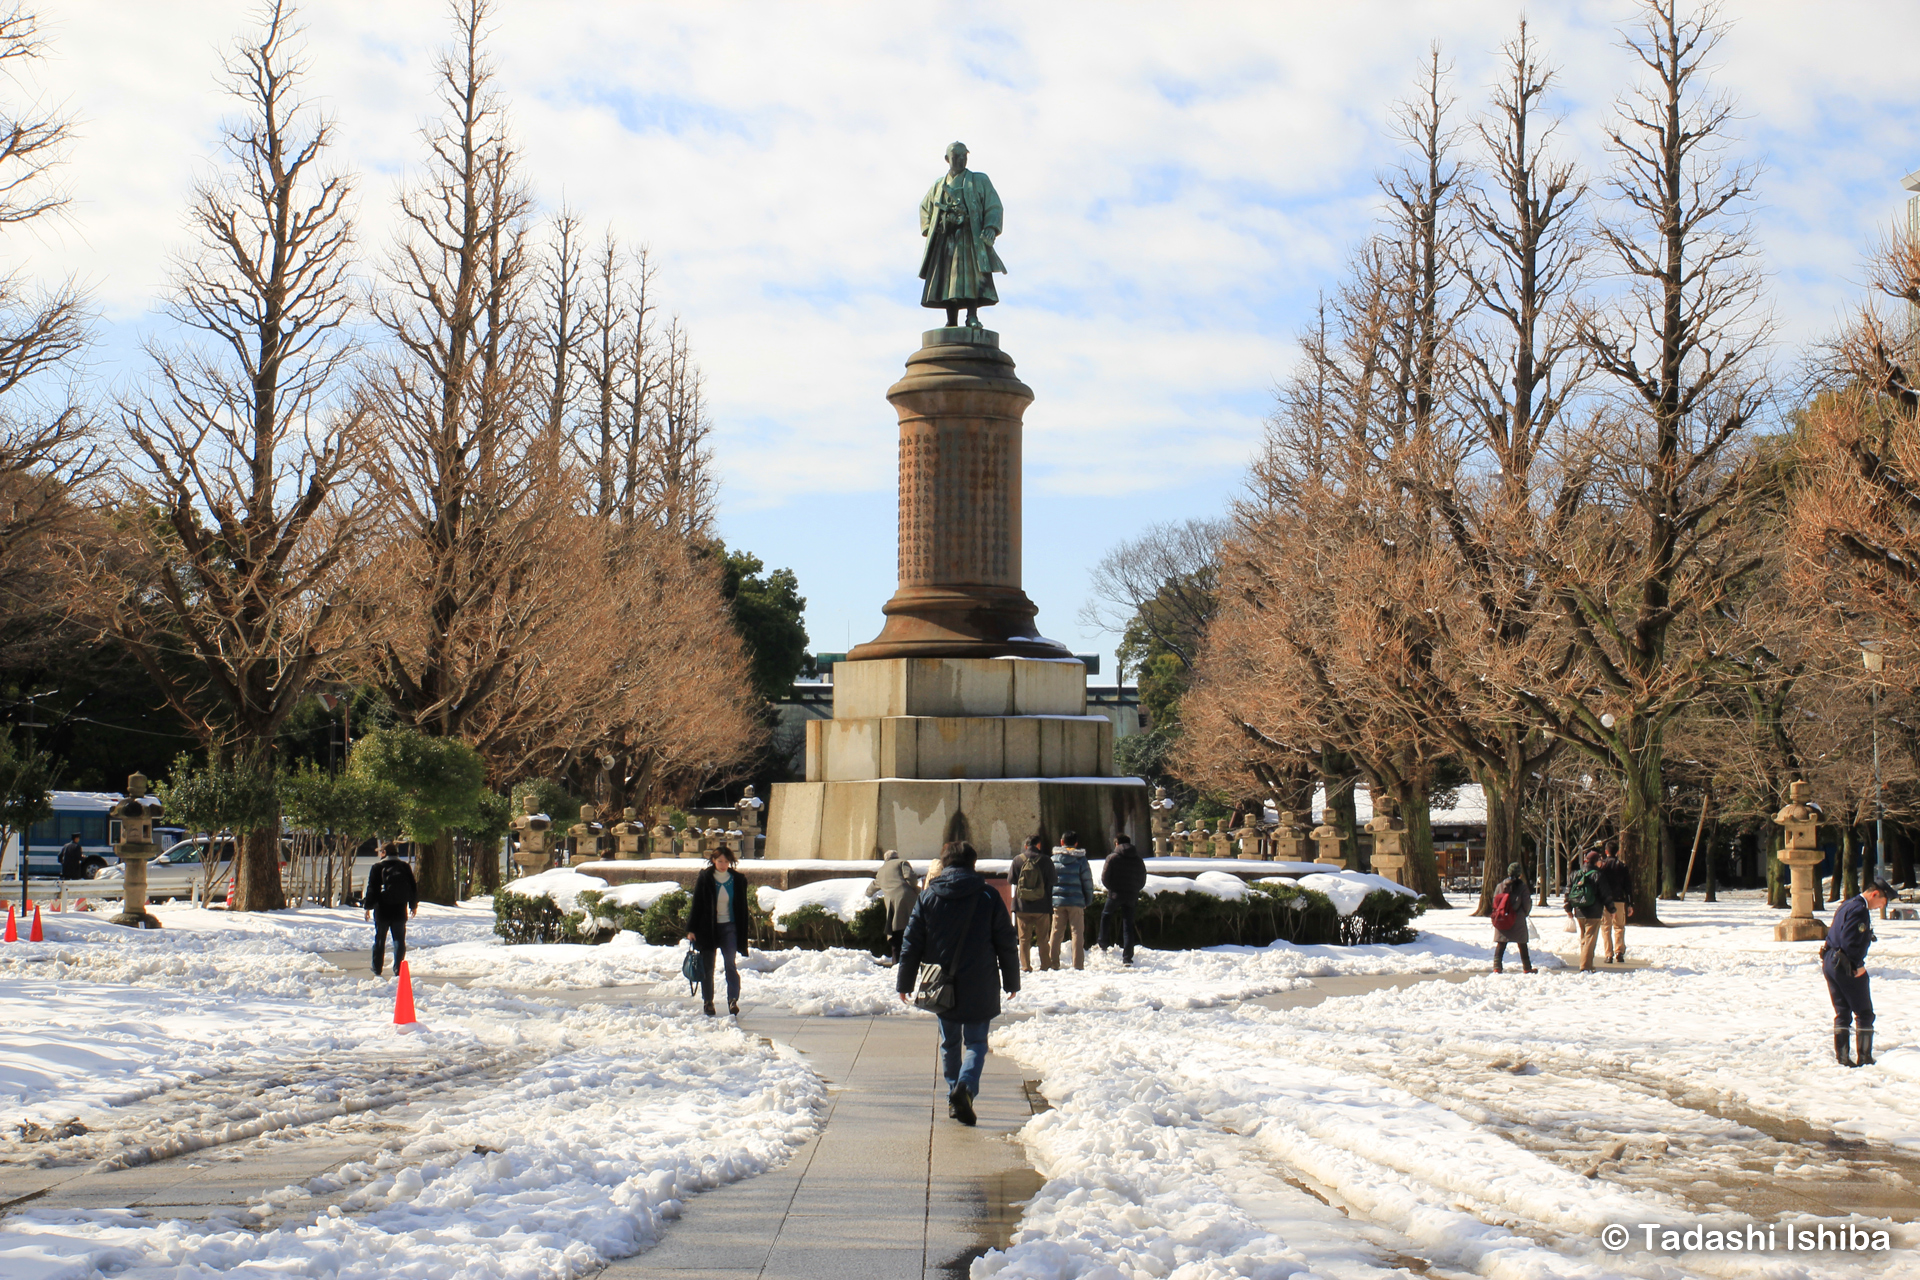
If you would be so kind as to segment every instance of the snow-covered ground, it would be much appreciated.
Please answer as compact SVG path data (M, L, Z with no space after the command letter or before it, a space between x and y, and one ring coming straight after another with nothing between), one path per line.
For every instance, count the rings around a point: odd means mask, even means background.
M0 1273L11 1280L202 1275L229 1271L354 1277L575 1275L649 1246L690 1194L782 1164L815 1130L823 1085L799 1059L725 1023L596 1005L569 1008L502 991L419 987L419 1024L393 1026L394 981L347 977L314 952L362 947L369 933L356 911L311 910L250 917L162 907L163 930L139 934L79 915L47 916L48 942L0 947L0 1094L10 1181L30 1165L137 1164L407 1102L429 1102L404 1145L297 1186L263 1189L258 1207L286 1221L254 1232L221 1220L156 1222L124 1210L84 1212L23 1206L0 1223ZM413 935L444 944L490 936L491 907L424 908ZM29 1147L22 1124L52 1130L76 1119L86 1131Z
M1920 1205L1920 922L1882 921L1872 961L1881 1029L1878 1069L1848 1072L1831 1062L1830 1013L1812 945L1773 944L1774 913L1747 894L1716 904L1661 904L1667 930L1631 929L1628 952L1653 967L1578 975L1549 954L1574 947L1557 911L1540 914L1535 975L1490 975L1491 926L1461 910L1427 913L1408 947L1292 947L1140 953L1134 969L1094 951L1084 972L1032 973L1009 1009L1039 1014L998 1028L993 1048L1039 1077L1052 1106L1021 1133L1047 1184L1027 1208L1012 1246L974 1263L974 1276L1027 1280L1478 1274L1493 1277L1837 1277L1920 1274L1909 1254L1670 1254L1601 1246L1606 1224L1846 1221L1822 1205L1868 1202L1905 1224ZM317 953L364 948L369 934L358 912L315 909L252 917L163 905L163 931L136 934L84 915L46 916L47 943L0 947L0 1146L14 1163L56 1152L75 1162L147 1160L348 1119L411 1096L421 1115L404 1142L326 1176L260 1194L265 1227L20 1206L0 1224L0 1276L28 1280L222 1274L572 1276L649 1245L693 1192L778 1165L815 1130L823 1085L798 1059L720 1021L540 999L538 993L637 984L675 991L683 952L626 935L602 947L501 945L487 903L424 910L409 930L414 973L461 978L467 985L420 987L420 1027L392 1027L393 984L343 975ZM895 973L861 951L753 953L744 998L812 1014L915 1016L893 996ZM1329 975L1467 973L1474 976L1276 1011L1247 1001ZM27 1149L11 1126L72 1121L89 1131Z
M1012 1248L975 1263L974 1277L1238 1277L1403 1275L1405 1265L1504 1277L1913 1275L1920 1234L1869 1213L1852 1219L1831 1205L1861 1202L1864 1179L1895 1221L1912 1222L1920 1202L1920 996L1920 923L1883 921L1871 963L1881 1030L1880 1067L1849 1072L1831 1059L1831 1014L1813 945L1773 944L1775 913L1752 900L1661 905L1670 930L1630 930L1628 950L1656 967L1582 974L1566 968L1419 985L1301 1009L1099 1010L1019 1022L997 1030L992 1045L1038 1075L1053 1106L1022 1131L1047 1184L1026 1212ZM1904 1251L1871 1255L1648 1252L1638 1225L1814 1222L1887 1230ZM1468 947L1488 941L1488 923L1450 911L1422 917L1421 926ZM1609 1223L1632 1227L1630 1246L1615 1253L1600 1242ZM1572 943L1552 914L1539 919L1546 946ZM1843 1157L1827 1140L1871 1140Z

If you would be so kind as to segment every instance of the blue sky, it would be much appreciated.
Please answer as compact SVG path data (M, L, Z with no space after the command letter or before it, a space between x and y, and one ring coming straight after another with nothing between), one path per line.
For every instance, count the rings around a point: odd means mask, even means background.
M493 48L536 194L655 252L665 306L684 317L706 372L724 484L720 529L729 542L799 574L816 649L838 650L874 635L893 584L895 418L883 396L933 315L918 308L916 207L950 140L964 140L1007 204L1001 305L986 314L1038 398L1026 418L1025 579L1045 632L1080 650L1111 650L1113 637L1085 634L1076 620L1092 563L1150 523L1215 513L1234 496L1299 330L1373 217L1375 177L1394 159L1388 116L1435 40L1452 66L1462 120L1478 109L1518 7L1470 0L1231 4L648 4L619 0L502 0ZM1920 88L1907 55L1920 44L1920 5L1736 3L1717 81L1742 108L1733 155L1767 163L1755 220L1780 326L1779 360L1833 326L1855 293L1860 252L1904 205L1898 177L1920 166ZM226 107L214 84L218 48L246 25L246 4L175 0L162 5L48 2L54 57L31 86L70 105L83 122L67 177L76 200L69 222L13 247L30 272L92 284L104 318L92 382L102 400L140 375L138 345L183 234L185 198ZM339 118L340 164L360 172L360 237L371 255L389 242L393 187L415 166L444 20L435 2L308 4L313 90ZM1558 108L1566 154L1602 169L1601 126L1634 71L1614 32L1630 5L1569 2L1535 7L1533 30L1563 72Z

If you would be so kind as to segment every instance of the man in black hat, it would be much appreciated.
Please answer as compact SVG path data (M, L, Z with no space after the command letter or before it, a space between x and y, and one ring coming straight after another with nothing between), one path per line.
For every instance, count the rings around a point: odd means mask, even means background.
M1885 878L1876 878L1861 894L1847 900L1838 907L1821 954L1824 973L1835 1013L1834 1048L1837 1061L1847 1067L1873 1065L1874 1016L1865 961L1868 950L1875 937L1871 927L1871 912L1882 909L1897 895ZM1854 1027L1857 1056L1849 1057L1849 1021Z
M68 843L62 847L59 853L59 863L61 870L61 878L65 880L77 880L85 878L84 853L81 834L76 832L72 834Z

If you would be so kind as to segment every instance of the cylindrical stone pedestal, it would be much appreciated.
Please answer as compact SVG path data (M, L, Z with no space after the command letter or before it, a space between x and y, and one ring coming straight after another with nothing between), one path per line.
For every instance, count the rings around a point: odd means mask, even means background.
M1790 869L1790 915L1776 924L1775 935L1776 941L1813 941L1825 938L1828 932L1827 925L1813 915L1814 876L1823 856L1818 849L1790 849L1782 850L1778 859Z
M919 657L1070 657L1065 645L1037 636L1036 608L1021 587L1021 488L1022 416L1034 393L1014 375L1014 364L991 331L961 327L936 329L923 334L923 346L907 362L907 375L887 392L899 416L898 589L882 610L888 619L879 637L850 651L849 660Z
M154 847L151 853L130 852L122 848L120 852L124 873L124 894L122 912L110 918L110 923L137 928L160 928L162 923L147 910L148 876L148 860L160 851Z

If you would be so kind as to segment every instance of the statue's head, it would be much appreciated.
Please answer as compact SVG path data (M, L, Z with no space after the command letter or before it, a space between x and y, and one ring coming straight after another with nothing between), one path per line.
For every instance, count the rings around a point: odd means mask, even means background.
M955 141L949 145L945 152L945 159L953 166L957 168L964 168L967 160L968 149L963 142Z

